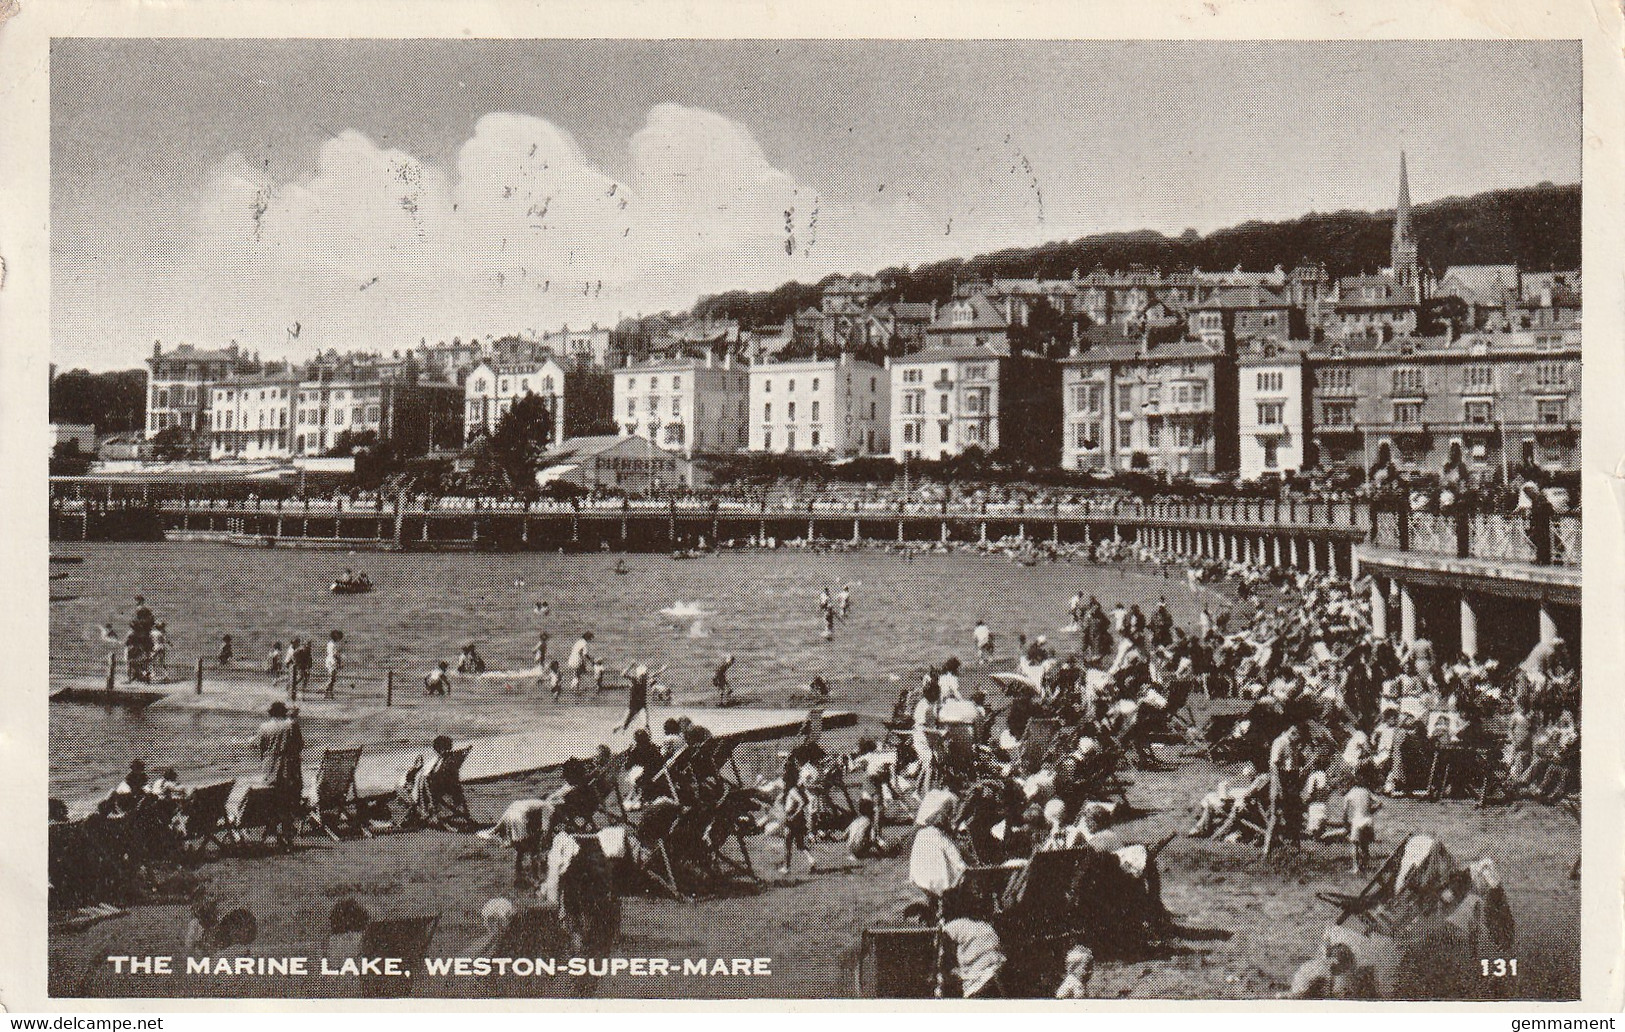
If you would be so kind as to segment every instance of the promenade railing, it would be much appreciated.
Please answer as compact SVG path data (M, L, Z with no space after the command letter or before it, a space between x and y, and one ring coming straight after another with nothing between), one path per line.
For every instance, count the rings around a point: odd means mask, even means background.
M1577 567L1582 565L1582 523L1579 514L1556 514L1542 519L1523 514L1392 512L1378 512L1370 540L1375 547L1399 551L1512 563Z

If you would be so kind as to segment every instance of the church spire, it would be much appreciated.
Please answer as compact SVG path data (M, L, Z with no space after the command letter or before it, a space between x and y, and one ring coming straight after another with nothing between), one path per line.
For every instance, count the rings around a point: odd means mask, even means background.
M1396 204L1391 249L1391 265L1394 281L1401 291L1416 301L1421 301L1421 282L1418 249L1412 226L1412 215L1406 156L1403 150L1401 154L1398 199Z
M1400 157L1399 189L1393 234L1394 244L1396 249L1402 241L1410 241L1412 237L1411 216L1411 202L1409 190L1406 157L1405 153L1402 149Z

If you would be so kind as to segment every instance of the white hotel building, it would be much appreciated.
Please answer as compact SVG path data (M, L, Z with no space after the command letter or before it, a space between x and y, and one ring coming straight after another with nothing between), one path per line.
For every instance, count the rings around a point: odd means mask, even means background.
M537 361L498 365L482 362L469 372L464 383L464 441L493 433L502 418L518 399L534 394L551 408L555 423L554 444L564 440L564 396L566 381L565 369L551 356Z
M889 450L890 408L889 370L844 354L837 359L812 359L754 364L749 373L749 447L752 452L813 453L843 458L867 455L886 455Z
M748 368L734 363L731 355L718 359L709 354L704 358L658 359L617 369L614 375L613 414L621 436L638 436L663 449L690 458L697 454L716 454L742 451L747 445Z

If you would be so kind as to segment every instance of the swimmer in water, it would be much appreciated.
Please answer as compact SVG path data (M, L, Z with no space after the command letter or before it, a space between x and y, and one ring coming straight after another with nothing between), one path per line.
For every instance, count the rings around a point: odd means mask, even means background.
M548 616L550 612L550 606L548 602L544 600L538 600L534 606L534 610L535 614L544 617Z

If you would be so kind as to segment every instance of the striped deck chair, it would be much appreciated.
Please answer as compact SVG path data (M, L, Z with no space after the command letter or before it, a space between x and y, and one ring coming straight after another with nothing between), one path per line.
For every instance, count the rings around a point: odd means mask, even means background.
M230 821L227 806L236 785L235 779L198 786L181 802L180 813L183 818L186 838L185 845L201 854L211 843L220 849L223 845L222 837L230 834Z
M360 989L362 998L397 998L411 995L415 985L424 980L424 959L437 927L440 914L419 916L372 919L362 934L357 955L364 957L386 957L401 958L411 973L411 977L369 974L360 975Z
M1017 752L1017 763L1021 770L1029 774L1037 772L1043 767L1060 738L1061 721L1051 718L1029 720Z
M333 827L340 819L365 837L372 837L362 816L360 802L355 783L355 773L363 747L354 746L345 748L328 748L324 750L317 778L314 796L309 802L301 827L312 826L339 842L340 837Z

